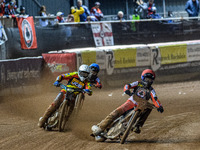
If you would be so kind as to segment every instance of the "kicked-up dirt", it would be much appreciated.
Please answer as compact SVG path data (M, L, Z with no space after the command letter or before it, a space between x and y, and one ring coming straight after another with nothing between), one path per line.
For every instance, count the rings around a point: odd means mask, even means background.
M114 109L125 102L128 98L128 96L122 96L123 91L123 87L114 89L95 89L92 96L86 96L83 108L80 112L79 116L75 119L71 119L68 123L66 132L50 131L45 131L37 126L38 120L48 106L56 96L59 91L59 88L51 87L55 92L49 91L36 95L26 96L22 95L3 97L1 97L0 104L0 149L5 150L51 150L55 149L60 150L138 150L195 150L200 150L200 85L200 81L194 81L190 82L169 83L163 84L154 84L154 87L161 102L164 108L164 113L158 113L156 109L153 110L142 129L140 134L131 133L128 138L126 143L122 145L117 141L108 141L101 143L96 143L91 135L91 126L99 122Z

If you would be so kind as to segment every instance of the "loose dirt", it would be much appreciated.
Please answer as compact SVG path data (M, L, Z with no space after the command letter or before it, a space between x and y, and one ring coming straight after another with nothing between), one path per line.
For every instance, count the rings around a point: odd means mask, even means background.
M0 149L5 150L51 150L55 149L62 150L140 150L159 150L163 149L170 150L200 150L200 93L199 95L200 87L200 81L195 81L191 82L185 82L161 84L155 84L154 87L161 102L165 110L162 114L157 112L157 110L153 110L142 130L140 135L131 133L128 138L126 143L122 145L117 141L107 141L103 143L98 143L90 136L91 130L91 126L99 122L114 109L123 103L128 99L128 96L122 96L123 91L123 87L114 89L99 90L95 89L92 96L86 96L83 108L77 118L71 120L68 124L67 131L62 133L55 131L45 131L37 127L38 120L48 106L53 100L59 91L59 89L52 86L53 91L49 91L36 95L27 96L21 95L15 96L1 97L0 104Z

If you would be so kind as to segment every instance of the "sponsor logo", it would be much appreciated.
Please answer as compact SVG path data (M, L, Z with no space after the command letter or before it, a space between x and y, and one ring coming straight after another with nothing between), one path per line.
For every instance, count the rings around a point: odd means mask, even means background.
M79 88L83 88L84 84L85 83L83 83L75 78L74 78L71 83L73 85L74 85Z
M32 28L29 22L25 19L22 21L22 32L25 43L28 48L30 48L32 46L33 42L33 33Z

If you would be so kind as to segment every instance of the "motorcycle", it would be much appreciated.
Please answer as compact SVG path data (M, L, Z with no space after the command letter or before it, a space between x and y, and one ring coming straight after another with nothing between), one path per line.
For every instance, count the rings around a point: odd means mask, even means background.
M95 141L99 142L103 142L107 139L114 140L120 140L120 143L124 145L125 141L130 133L131 132L135 130L137 122L142 115L144 114L145 110L149 109L151 110L155 108L155 106L151 103L146 100L143 99L138 97L137 95L132 95L134 96L134 100L137 102L137 106L130 110L129 110L123 114L115 120L113 122L108 128L97 136L95 136L92 132L91 136L95 137Z
M85 95L82 93L84 93L83 89L76 88L72 88L68 87L61 83L60 84L61 89L65 89L67 92L67 94L65 94L65 97L63 101L59 107L48 119L45 125L45 130L51 131L54 128L58 128L59 132L60 132L64 131L66 124L66 123L69 119L72 114L72 112L75 117L81 109L83 105L84 101L84 97L80 95ZM75 93L76 93L76 97L75 100L72 99L74 94Z

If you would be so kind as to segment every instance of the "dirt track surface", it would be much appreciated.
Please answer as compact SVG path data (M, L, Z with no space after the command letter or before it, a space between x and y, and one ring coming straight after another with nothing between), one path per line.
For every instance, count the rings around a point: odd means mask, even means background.
M193 82L188 82L154 85L154 87L160 100L163 105L165 110L163 114L160 114L154 109L144 126L140 135L132 133L129 136L126 143L122 145L117 141L109 141L102 143L95 142L91 136L90 138L90 129L92 125L97 123L102 120L105 116L118 106L125 102L128 96L122 96L123 88L106 90L95 90L92 97L87 96L82 110L76 120L71 121L66 132L62 133L55 131L47 132L37 127L38 118L43 114L45 110L55 97L59 90L55 88L55 92L49 92L38 95L33 95L29 97L25 96L19 96L1 97L0 104L0 149L5 150L14 150L18 149L23 150L28 150L32 149L37 150L50 150L57 149L62 150L66 149L73 150L79 149L88 150L129 150L133 149L144 150L159 150L163 149L170 150L200 150L200 98L199 94L200 88L200 81Z

